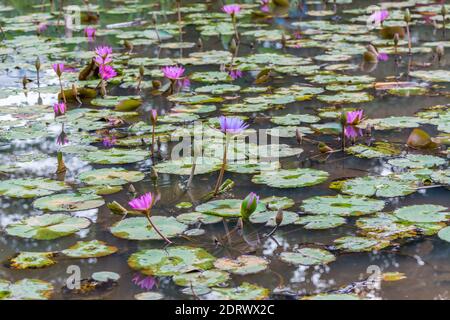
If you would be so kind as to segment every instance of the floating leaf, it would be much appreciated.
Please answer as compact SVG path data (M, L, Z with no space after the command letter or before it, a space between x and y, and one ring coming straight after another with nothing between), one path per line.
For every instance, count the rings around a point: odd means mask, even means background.
M79 211L91 209L100 207L105 204L104 200L100 197L94 194L58 194L37 199L33 203L34 207L41 210L54 211Z
M256 175L252 178L252 182L259 184L266 184L271 187L280 188L294 188L310 186L318 184L323 182L327 180L329 176L327 172L319 170L313 169L290 169L275 171L266 172L262 172L258 175Z
M20 252L19 254L10 260L10 264L11 268L20 270L25 269L31 269L44 268L55 264L57 262L52 259L55 255L53 252Z
M154 276L172 276L187 273L194 271L208 270L213 267L213 262L217 259L201 248L196 248L184 246L179 246L175 247L170 247L165 250L156 249L142 250L131 255L128 261L129 266L133 269L141 272L147 275Z
M398 158L389 160L388 163L393 166L404 168L411 168L415 169L426 168L430 168L442 165L448 162L446 160L439 157L429 155L413 154L409 154L402 158Z
M438 205L424 204L426 205L415 205L407 206L399 208L394 211L395 216L403 220L411 222L422 223L442 222L448 220L447 216L449 216L450 214L449 212L444 212L448 209L446 207Z
M302 248L292 252L282 252L280 255L280 259L284 262L291 264L298 265L310 266L317 265L322 265L330 263L336 260L335 256L326 250L315 248Z
M307 199L303 201L302 209L306 212L322 215L330 214L328 215L351 216L356 216L370 214L382 210L385 205L384 201L365 198L363 197L355 197L338 195L336 196L319 196Z
M225 271L235 274L240 275L245 275L258 273L267 269L268 265L268 261L265 259L257 256L249 255L242 255L234 259L226 258L222 258L218 259L214 262L214 266L219 269Z
M264 211L262 212L257 212L253 213L250 217L250 221L253 223L263 223L267 226L272 227L276 226L276 217L278 213L278 211ZM294 212L287 211L283 211L283 218L282 222L280 226L291 224L297 221L298 219L298 215Z
M37 178L33 179L21 179L5 180L0 182L0 195L3 195L14 198L31 198L44 196L52 194L61 191L69 189L69 187L64 182L58 181L42 178Z
M347 194L363 196L392 197L396 197L408 195L414 193L417 189L417 183L413 181L402 180L392 177L378 176L367 176L347 180L342 183L341 187L341 191Z
M315 230L319 230L332 228L337 227L346 223L346 219L339 216L330 215L312 215L300 217L294 224L303 224L305 229Z
M230 277L228 273L223 271L217 270L208 270L204 271L194 272L176 275L172 278L176 285L190 287L188 286L205 287L210 287L217 286L228 281Z
M189 225L198 224L196 223L208 224L212 224L217 223L222 221L222 218L217 216L209 215L198 212L190 212L192 213L187 213L181 214L176 217L177 221Z
M129 171L125 169L121 168L104 168L81 173L78 177L81 181L87 184L92 185L107 185L114 186L123 185L128 183L140 181L144 179L145 176L146 175L138 171Z
M90 258L107 256L117 252L117 248L113 246L108 246L105 242L97 240L93 240L89 241L79 241L74 245L62 251L63 254L72 258Z
M152 228L146 217L133 217L131 218L124 219L114 224L110 229L111 233L115 236L119 238L131 240L161 240L161 238L157 232ZM153 223L164 236L168 238L176 237L183 233L187 229L186 225L179 222L173 217L157 216L152 216L151 219Z
M22 238L32 238L38 240L50 240L70 235L88 227L92 223L86 218L75 217L65 214L45 214L43 215L30 217L18 222L7 225L5 230L8 235L21 237Z
M195 208L196 211L206 214L227 218L234 217L241 217L241 208L242 200L236 199L225 199L223 200L214 200L200 205ZM257 207L254 212L260 212L266 210L264 204L258 203Z
M262 287L245 282L244 281L241 285L235 288L213 288L211 293L212 299L217 300L262 300L268 298L269 294L269 290Z
M378 250L382 249L388 246L391 242L384 240L379 240L362 237L347 236L334 240L337 249L342 250L348 252L360 252Z
M54 288L52 284L48 282L36 279L23 279L16 282L12 283L6 280L0 279L0 300L46 300L50 298L54 290Z

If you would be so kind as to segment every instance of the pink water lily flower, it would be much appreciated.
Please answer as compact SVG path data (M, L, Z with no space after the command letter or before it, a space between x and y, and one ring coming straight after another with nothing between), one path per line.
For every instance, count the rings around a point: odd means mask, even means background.
M37 33L40 34L44 32L46 29L47 31L48 25L49 24L42 22L38 24L37 29Z
M344 132L346 138L349 139L354 140L359 137L362 136L362 130L359 128L352 126L346 126Z
M87 37L89 41L92 41L95 36L96 32L96 29L92 27L87 27L84 29L84 33L86 37Z
M150 118L153 126L155 126L157 123L158 115L157 110L153 109L151 110L150 111Z
M226 117L222 116L219 118L220 128L220 129L223 133L228 134L238 134L245 130L245 129L249 127L249 125L245 123L242 119L235 117Z
M62 73L65 71L65 67L64 63L54 63L56 64L52 64L52 67L55 72L59 78L60 76L61 78Z
M262 12L267 13L270 11L269 4L269 0L261 0L260 2L261 6L260 8Z
M356 111L351 111L347 112L346 117L346 121L347 125L356 125L360 123L362 121L363 117L363 110L354 110Z
M104 80L108 80L117 76L117 73L113 67L108 65L101 65L99 69L99 73L101 78Z
M171 80L177 80L183 77L185 70L183 67L179 66L168 66L164 67L160 70L163 72L164 76L165 77Z
M151 209L153 205L157 200L151 192L149 192L139 197L134 199L128 203L131 208L138 211L147 211Z
M54 113L56 117L59 116L64 115L66 111L66 104L62 102L60 103L55 103L53 106Z
M388 54L384 53L378 53L377 55L378 61L387 61L389 58Z
M384 10L378 10L371 14L368 19L367 22L369 24L380 24L389 17L389 13L387 10L383 9Z
M112 56L111 58L112 52L112 48L108 46L100 46L95 49L95 54L97 55L95 59L95 61L98 65L102 65L107 64L112 62Z
M230 15L234 15L238 14L241 10L241 9L240 5L236 4L232 4L230 5L226 5L222 7L222 11Z

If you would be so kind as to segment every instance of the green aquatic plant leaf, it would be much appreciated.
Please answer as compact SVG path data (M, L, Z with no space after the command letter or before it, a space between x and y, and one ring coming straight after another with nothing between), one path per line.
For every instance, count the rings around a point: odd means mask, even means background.
M319 184L327 180L329 175L327 172L319 170L313 169L286 169L276 171L262 172L258 175L256 175L252 178L252 182L259 184L266 184L271 187L280 188L294 188L305 187L314 185Z
M296 250L292 252L282 252L280 255L280 260L287 263L295 265L311 266L318 265L323 265L328 264L336 260L335 256L328 251L323 249L313 248L302 248Z
M160 236L151 226L146 217L133 217L124 219L114 224L110 229L111 233L118 238L132 240L161 240ZM186 225L177 221L174 217L156 216L152 216L151 219L153 223L166 238L173 238L179 236L187 229Z

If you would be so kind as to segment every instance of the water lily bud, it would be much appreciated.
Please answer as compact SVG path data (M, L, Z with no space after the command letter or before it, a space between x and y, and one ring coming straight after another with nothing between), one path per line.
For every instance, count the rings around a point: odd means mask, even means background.
M41 67L41 62L39 56L38 56L35 62L35 64L36 70L37 70L39 71Z
M152 18L152 22L155 26L157 23L157 17L155 13L153 13Z
M445 54L445 50L443 45L441 44L439 44L436 48L435 50L437 58L438 58L438 61L440 61L444 55Z
M203 42L201 38L199 38L197 42L197 47L199 48L203 48Z
M277 226L280 226L283 221L283 210L280 208L277 213L275 220Z
M251 192L243 201L241 205L241 215L242 219L247 220L248 220L251 215L256 209L258 204L259 198L255 193Z
M139 68L139 73L141 78L145 77L144 76L144 74L145 70L143 66L141 65Z
M136 193L136 190L133 184L130 184L128 188L128 191L131 193Z
M161 87L161 82L162 81L154 80L153 79L152 84L153 89L157 90L158 89Z
M156 126L157 122L158 116L157 110L153 109L150 112L150 118L153 126Z
M237 44L235 39L233 38L230 43L230 50L231 52L235 52L237 47Z
M297 127L296 132L296 138L297 142L299 145L302 144L303 139L303 135Z
M345 125L347 122L347 116L346 112L342 112L340 116L340 120L341 124Z
M285 46L286 48L286 42L287 42L285 34L283 32L281 39L281 43L284 49Z
M447 10L445 5L442 5L441 10L442 17L443 15L445 17L447 14Z
M412 22L411 21L411 15L409 9L405 9L404 17L404 21L408 23Z
M400 38L399 34L397 33L396 32L393 39L394 41L394 45L397 46L398 46L398 45Z

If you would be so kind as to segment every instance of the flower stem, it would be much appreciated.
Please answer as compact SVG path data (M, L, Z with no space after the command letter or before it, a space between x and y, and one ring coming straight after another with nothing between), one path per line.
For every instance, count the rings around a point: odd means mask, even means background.
M151 226L159 236L169 244L170 244L174 243L171 241L160 232L160 231L153 223L150 216L151 214L151 210L147 210L146 212L146 216Z
M67 103L63 87L61 79L61 77L59 77L59 81L61 93L64 103Z
M232 18L233 26L236 38L236 39L239 43L239 39L240 40L238 31L237 26L236 16L233 13Z
M153 124L152 127L152 137L151 152L151 156L154 157L154 153L155 137L155 124Z
M223 180L225 170L227 161L227 157L228 141L228 136L226 136L226 139L224 147L223 161L219 175L218 180L217 180L213 195L216 196L218 193Z

